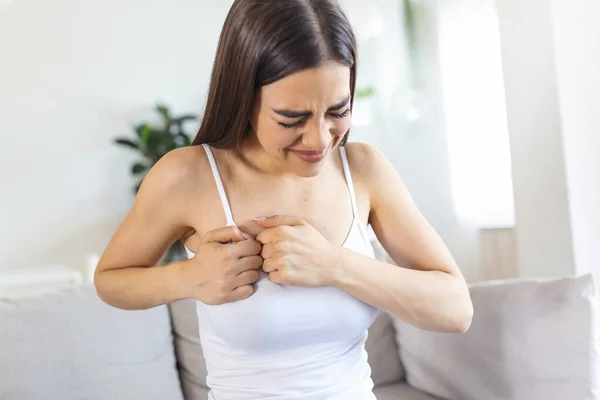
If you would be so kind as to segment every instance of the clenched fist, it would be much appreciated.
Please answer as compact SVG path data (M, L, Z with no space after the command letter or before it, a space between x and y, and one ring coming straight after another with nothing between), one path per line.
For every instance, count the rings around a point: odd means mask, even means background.
M294 217L284 216L274 216L266 218L255 218L257 224L264 229L256 238L262 245L261 255L264 260L262 268L269 275L269 279L275 283L307 287L330 286L334 284L335 278L334 264L339 259L339 246L333 246L312 226L303 220Z
M195 255L185 267L186 288L191 293L191 297L211 306L240 300L250 297L254 292L253 284L260 278L258 270L262 267L263 259L260 255L262 248L261 244L235 227L230 226L206 232Z

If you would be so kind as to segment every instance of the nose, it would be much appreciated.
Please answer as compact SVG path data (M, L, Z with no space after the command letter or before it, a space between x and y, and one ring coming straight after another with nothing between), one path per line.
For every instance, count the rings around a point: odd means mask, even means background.
M328 147L332 139L332 134L330 131L330 127L326 120L322 119L319 119L305 132L302 138L302 142L304 147L311 150L318 151L323 150Z

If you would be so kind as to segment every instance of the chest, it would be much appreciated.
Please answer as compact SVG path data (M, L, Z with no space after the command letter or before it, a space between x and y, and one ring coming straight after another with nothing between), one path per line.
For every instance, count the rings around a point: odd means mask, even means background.
M317 229L330 243L341 244L347 236L354 219L350 192L342 173L336 176L317 180L300 185L290 182L261 179L244 176L237 178L225 175L223 182L223 187L235 224L244 231L254 236L258 234L260 229L252 218L275 215L293 216L304 220ZM192 225L197 233L187 241L193 249L193 242L199 241L206 232L224 226L226 222L224 207L228 206L222 202L216 186L212 184L204 188L202 195L190 210L193 219ZM363 226L367 226L369 204L367 195L357 190L357 200L359 211L357 220Z
M255 293L245 300L213 306L197 302L199 327L203 334L218 339L223 345L241 352L273 352L318 343L329 342L350 341L362 335L372 324L377 314L377 309L334 287L325 287L309 288L281 285L271 282L266 274L261 271L261 277L255 285ZM367 256L372 256L372 248L362 240L359 232L352 230L345 245Z
M377 310L370 306L334 288L329 287L313 288L289 287L277 287L264 275L256 284L256 292L249 298L238 303L232 303L216 306L197 305L199 325L202 331L220 339L230 347L239 350L253 352L269 352L322 342L330 342L348 340L360 336L372 323Z
M268 275L261 270L259 280L255 283L253 295L240 301L213 306L197 302L197 308L199 327L203 335L219 341L221 345L244 353L265 352L276 352L287 349L329 342L351 341L362 335L372 324L377 314L377 309L334 287L323 287L309 288L277 284L269 280ZM369 257L374 257L373 248L364 239L357 225L354 224L343 246Z

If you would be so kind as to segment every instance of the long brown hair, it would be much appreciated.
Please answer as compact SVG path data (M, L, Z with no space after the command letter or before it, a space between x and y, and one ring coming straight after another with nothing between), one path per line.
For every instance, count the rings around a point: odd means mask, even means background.
M356 40L349 22L336 0L235 0L223 26L214 63L206 106L201 125L192 145L207 143L217 148L237 148L250 131L250 120L257 90L262 87L304 69L317 67L327 60L335 60L351 68L350 86L353 104L356 81L357 59ZM347 134L342 143L346 142Z

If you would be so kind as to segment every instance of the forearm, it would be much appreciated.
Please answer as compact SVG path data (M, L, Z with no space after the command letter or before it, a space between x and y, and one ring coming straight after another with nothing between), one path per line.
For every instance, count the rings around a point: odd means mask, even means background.
M129 310L146 309L173 302L187 297L184 288L182 276L182 271L187 260L163 266L147 267L133 267L96 271L94 281L99 297L108 304L114 307Z
M389 312L413 325L426 330L450 332L465 332L469 327L473 311L467 287L463 280L442 271L425 271L409 269L382 262L343 248L336 269L335 286L361 300L378 308Z

